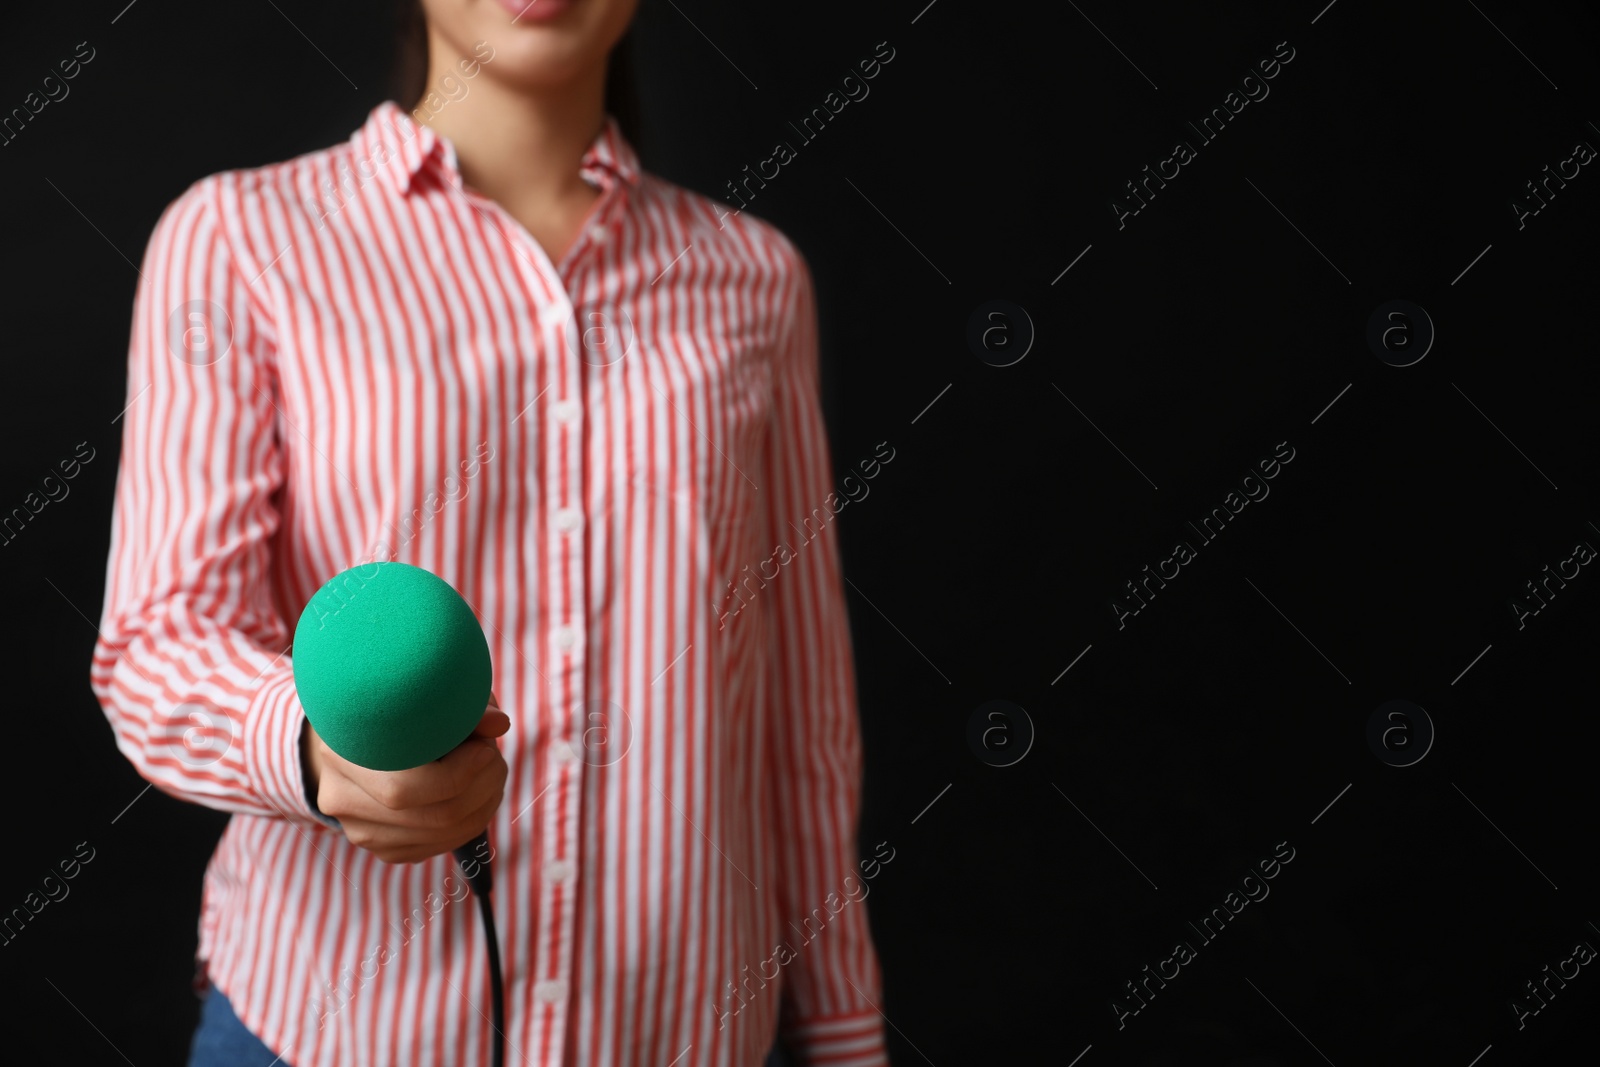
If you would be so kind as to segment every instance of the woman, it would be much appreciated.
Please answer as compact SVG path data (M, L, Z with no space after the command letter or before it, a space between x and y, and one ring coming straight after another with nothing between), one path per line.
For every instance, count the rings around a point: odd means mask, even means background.
M802 255L776 228L645 173L605 99L609 54L634 15L631 0L421 0L427 47L425 88L409 109L384 101L346 143L272 166L216 174L195 183L164 212L149 243L136 303L107 592L92 681L123 751L147 779L174 796L234 813L207 869L198 954L204 1005L191 1065L487 1064L491 1039L485 944L450 850L489 830L513 1062L631 1067L757 1067L782 1044L797 1063L884 1064L878 971L855 869L860 755L846 613L833 526L799 543L829 496L830 469L817 395L817 329L812 282ZM339 760L306 724L293 684L291 629L313 593L339 570L377 559L410 562L443 576L473 605L490 640L497 694L474 737L437 764L404 772L369 772ZM752 571L782 541L784 566L767 578Z

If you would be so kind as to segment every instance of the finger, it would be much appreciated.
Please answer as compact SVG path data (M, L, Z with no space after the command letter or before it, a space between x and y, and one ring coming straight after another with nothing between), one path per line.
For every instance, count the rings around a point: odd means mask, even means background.
M397 814L372 797L362 785L342 773L331 773L326 767L319 783L317 806L322 813L337 819L349 837L351 825L363 823L391 825Z
M510 715L502 711L498 696L494 696L494 689L490 689L490 701L478 723L472 730L472 737L499 737L510 728Z
M399 810L385 810L379 820L395 826L414 828L426 831L448 830L472 819L483 806L504 790L509 771L504 758L496 758L479 771L459 795L440 802Z
M504 785L490 796L482 806L475 810L465 819L461 828L464 832L451 847L458 848L468 844L487 830L504 799Z
M485 830L503 798L503 790L498 790L465 818L445 827L421 829L361 818L351 818L340 821L346 836L355 845L393 863L410 863L445 853L468 844Z
M471 736L490 738L502 736L509 731L511 724L510 717L495 704L491 703L475 728Z
M471 736L444 757L419 767L394 772L372 771L352 766L346 767L347 776L364 790L371 798L394 812L449 800L463 793L476 775L500 756L494 741Z
M351 820L345 824L345 834L351 843L389 863L409 863L418 862L450 851L449 839L437 834L427 837L419 837L416 831L401 829L381 823Z

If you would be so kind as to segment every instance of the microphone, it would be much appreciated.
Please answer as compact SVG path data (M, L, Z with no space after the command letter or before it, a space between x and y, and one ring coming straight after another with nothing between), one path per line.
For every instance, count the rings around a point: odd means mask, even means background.
M345 760L370 770L396 771L422 766L447 754L472 734L484 712L492 689L492 668L487 640L469 605L449 583L426 569L399 562L379 561L346 569L333 577L308 602L297 623L292 648L293 679L307 719L327 746ZM453 852L474 891L485 896L492 890L486 832Z
M368 769L394 771L422 766L447 754L470 736L484 714L492 688L492 665L487 640L469 605L449 583L424 568L392 561L377 561L340 571L311 598L297 622L292 648L293 679L306 717L327 746L345 760ZM486 831L452 853L476 896L486 939L492 1007L491 1064L504 1064L504 984L490 893L492 883Z

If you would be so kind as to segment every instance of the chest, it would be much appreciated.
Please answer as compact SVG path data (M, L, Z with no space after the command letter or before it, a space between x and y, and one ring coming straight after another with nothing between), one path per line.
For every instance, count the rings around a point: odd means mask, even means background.
M771 425L773 315L756 288L710 251L671 258L672 240L613 219L603 239L582 231L567 236L570 254L553 262L536 235L502 218L471 214L416 217L383 233L354 233L305 258L307 274L286 278L273 295L289 490L307 501L335 499L352 525L367 531L409 523L430 536L469 537L471 524L492 515L522 515L528 523L589 522L655 509L667 524L681 520L741 537L755 510Z

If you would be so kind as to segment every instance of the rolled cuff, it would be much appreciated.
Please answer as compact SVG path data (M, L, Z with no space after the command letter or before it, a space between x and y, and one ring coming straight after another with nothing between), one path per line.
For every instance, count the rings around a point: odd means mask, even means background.
M865 1012L792 1021L783 1030L783 1041L805 1067L888 1067L882 1016L875 1009Z
M308 794L301 752L301 737L305 716L295 688L292 665L276 667L264 678L247 711L244 723L244 760L250 779L261 798L286 818L304 825L338 829L338 823L315 809Z

